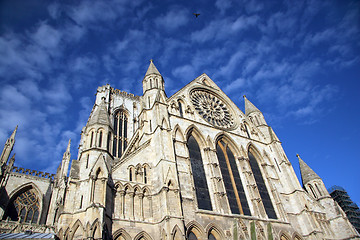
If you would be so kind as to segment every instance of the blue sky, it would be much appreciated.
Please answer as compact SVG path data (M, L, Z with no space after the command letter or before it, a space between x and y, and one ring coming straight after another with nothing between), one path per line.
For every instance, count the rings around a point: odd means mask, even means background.
M265 115L268 124L273 127L297 173L299 169L295 154L299 153L324 181L327 187L339 185L347 189L352 199L360 205L359 176L360 120L360 78L360 33L360 2L347 0L271 1L238 0L163 1L128 0L86 1L0 0L0 145L4 143L16 125L19 125L15 148L16 156L15 165L54 173L66 148L68 138L72 139L72 158L76 158L81 129L85 124L92 108L97 87L108 83L112 86L138 95L142 95L141 82L151 58L164 77L168 97L205 71L240 108L244 111L243 94L247 96ZM201 14L197 19L194 15L194 11Z

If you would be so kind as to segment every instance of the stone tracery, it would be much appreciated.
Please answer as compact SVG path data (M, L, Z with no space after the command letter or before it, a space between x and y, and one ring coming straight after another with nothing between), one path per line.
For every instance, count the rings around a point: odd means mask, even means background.
M193 104L198 113L209 123L218 127L225 128L230 128L234 125L234 121L229 109L225 103L221 99L215 95L207 91L199 89L191 91L190 96Z

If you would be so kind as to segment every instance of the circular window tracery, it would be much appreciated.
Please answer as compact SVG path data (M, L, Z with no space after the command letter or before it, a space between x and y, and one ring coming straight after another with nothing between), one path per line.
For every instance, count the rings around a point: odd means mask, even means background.
M225 103L221 99L215 95L205 90L198 89L194 90L190 93L190 97L193 104L198 113L202 116L204 120L211 124L221 128L231 128L234 124L234 120L232 115L229 109Z

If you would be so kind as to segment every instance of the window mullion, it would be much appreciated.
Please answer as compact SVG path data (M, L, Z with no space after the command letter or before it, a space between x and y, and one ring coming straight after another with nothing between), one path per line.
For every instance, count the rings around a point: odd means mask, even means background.
M219 141L219 145L223 152L225 157L226 162L230 177L232 185L235 195L238 206L241 214L244 214L240 200L236 185L233 174L230 163L226 150L227 146L227 143L224 147Z

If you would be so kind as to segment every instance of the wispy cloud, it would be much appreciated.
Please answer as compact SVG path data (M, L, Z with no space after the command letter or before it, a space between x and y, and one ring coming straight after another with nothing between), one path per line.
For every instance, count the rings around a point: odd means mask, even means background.
M180 27L185 26L188 22L190 18L189 17L191 16L191 12L181 7L176 6L172 6L173 10L168 11L166 14L163 14L154 19L156 25L161 29L164 29L168 31L173 31L179 28Z

